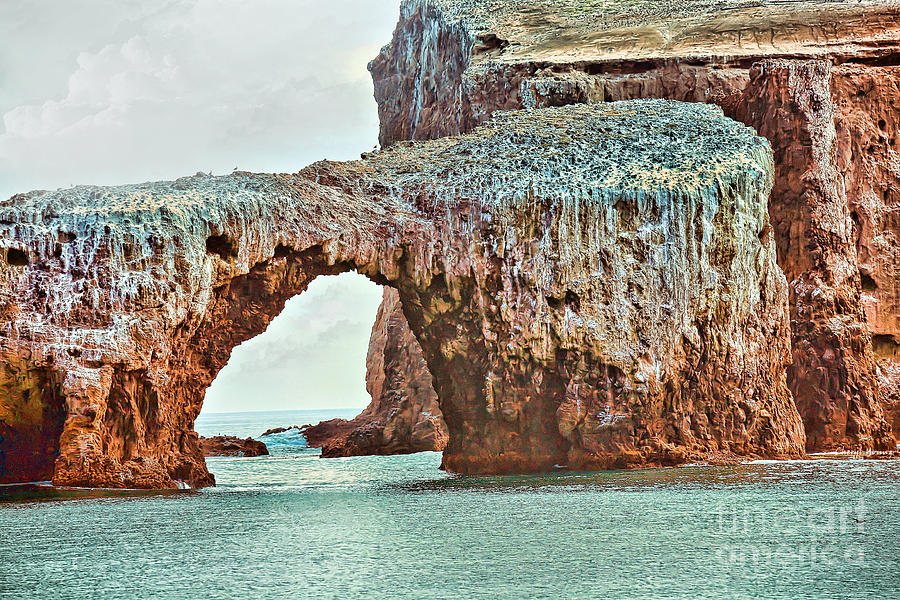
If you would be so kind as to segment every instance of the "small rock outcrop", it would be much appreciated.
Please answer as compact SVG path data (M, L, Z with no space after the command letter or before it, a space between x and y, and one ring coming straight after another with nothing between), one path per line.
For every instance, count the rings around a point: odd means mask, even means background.
M900 3L895 0L827 1L690 0L664 3L585 3L574 0L404 0L392 43L370 64L381 123L380 141L386 146L407 139L430 139L472 130L496 111L643 98L658 98L718 104L732 117L759 130L775 147L775 185L770 207L780 263L789 280L792 321L792 364L788 379L806 426L809 451L892 449L900 429L891 429L885 415L897 413L896 389L900 386L900 230L896 216L900 207L900 125L897 108L900 103Z
M791 356L787 282L778 266L767 204L774 174L770 144L711 106L661 101L638 101L501 113L469 134L414 144L405 142L352 163L321 162L290 176L242 173L109 188L89 187L18 195L0 205L0 361L8 372L0 402L14 447L29 448L31 431L62 429L52 453L54 484L112 487L194 487L212 484L193 425L207 388L236 345L262 332L288 298L302 292L315 276L355 270L396 289L408 324L421 346L449 435L443 466L461 473L527 472L566 465L572 468L672 464L713 455L784 457L803 453L804 431L785 378Z
M305 428L305 433L311 446L322 448L322 456L327 458L358 455L403 454L424 451L443 451L448 441L447 427L441 415L438 398L419 343L407 325L398 293L392 288L385 288L383 301L379 309L372 332L367 357L366 383L372 402L360 415L351 420L335 419Z
M293 426L271 428L260 434L260 437L264 437L273 435L280 434L294 430L300 431L301 427L298 425L291 425Z
M232 457L251 457L266 456L270 454L265 443L249 438L244 439L234 436L216 436L208 438L200 436L199 440L202 453L204 457L215 457L219 456Z

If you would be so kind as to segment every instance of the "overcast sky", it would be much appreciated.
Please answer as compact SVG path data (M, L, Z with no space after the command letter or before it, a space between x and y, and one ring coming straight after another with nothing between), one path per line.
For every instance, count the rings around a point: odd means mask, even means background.
M0 197L33 189L53 189L83 183L110 184L172 178L198 172L230 173L232 169L291 172L321 158L352 159L377 143L377 114L366 64L390 38L399 11L399 0L0 0ZM380 289L356 274L317 280L305 294L292 300L264 335L238 349L208 395L204 412L345 407L363 407L368 401L364 386L364 359L370 330L380 297Z

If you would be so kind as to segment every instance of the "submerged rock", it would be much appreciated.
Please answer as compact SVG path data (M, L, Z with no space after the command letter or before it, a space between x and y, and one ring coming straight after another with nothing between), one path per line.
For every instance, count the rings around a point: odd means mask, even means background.
M3 381L3 414L16 414L32 387L43 390L42 404L65 408L53 478L56 484L119 487L170 487L211 485L193 426L207 388L236 345L262 332L273 317L316 276L354 270L397 289L405 315L425 355L449 434L444 467L463 473L527 472L563 465L588 468L675 463L724 452L747 456L795 456L803 452L803 430L785 380L790 348L786 279L777 265L766 205L772 183L771 148L750 129L726 118L717 107L658 101L645 101L503 113L470 134L415 144L404 143L352 163L320 162L294 175L235 174L110 188L88 187L19 195L0 205L0 306L0 360L17 374Z
M301 430L301 427L297 425L286 427L277 427L269 429L262 433L259 437L263 437L288 432L292 430Z
M202 454L206 457L224 456L231 457L251 457L266 456L270 454L265 443L249 438L244 439L234 436L216 436L209 438L201 437L199 438Z
M775 189L770 205L780 264L789 278L793 333L793 362L788 379L806 425L809 450L886 449L895 445L885 415L897 415L900 362L900 233L896 221L900 184L897 106L900 94L896 56L900 49L900 2L893 0L783 2L747 0L585 4L574 0L404 0L392 43L370 64L381 121L381 142L387 145L406 139L429 139L469 131L495 111L641 98L660 98L721 104L728 115L755 128L775 145ZM895 435L900 440L900 418L891 416ZM425 377L415 369L405 379ZM397 307L392 318L403 319Z

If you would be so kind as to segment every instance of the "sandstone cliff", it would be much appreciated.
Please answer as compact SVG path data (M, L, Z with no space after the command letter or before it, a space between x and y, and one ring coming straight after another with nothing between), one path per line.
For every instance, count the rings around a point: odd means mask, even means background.
M803 428L786 384L790 342L787 282L775 261L775 243L767 211L773 168L770 145L711 106L647 101L505 113L465 136L397 146L352 163L318 163L294 175L235 174L110 188L86 187L18 195L0 205L0 357L5 370L0 410L12 446L37 460L4 461L5 480L24 480L51 471L55 484L124 487L201 486L211 484L193 427L205 390L236 345L262 331L273 317L317 275L355 270L396 289L409 325L422 346L450 437L444 456L445 467L463 473L539 471L559 464L577 468L676 463L722 452L748 456L795 456L803 451Z
M895 443L883 413L897 414L900 361L900 231L900 162L898 141L900 94L900 3L893 1L831 2L730 0L716 3L700 0L663 3L614 3L589 5L573 0L405 0L393 40L371 64L381 122L381 140L386 146L402 139L428 139L470 130L495 111L638 98L661 98L721 104L729 115L754 127L775 145L775 187L770 206L780 263L790 280L794 360L788 378L806 425L809 450L892 448Z

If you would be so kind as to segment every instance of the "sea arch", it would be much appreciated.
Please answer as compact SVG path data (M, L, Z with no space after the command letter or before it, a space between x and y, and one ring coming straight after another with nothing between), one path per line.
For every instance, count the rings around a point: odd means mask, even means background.
M262 332L287 299L303 292L314 277L354 270L398 292L405 316L424 353L450 434L443 466L461 473L493 473L678 463L722 452L746 456L795 456L803 451L803 429L785 380L790 354L786 280L777 265L766 204L773 180L770 145L714 107L659 101L640 101L501 114L469 135L397 146L350 163L321 162L289 175L237 173L110 188L84 187L19 195L0 205L0 240L7 260L0 270L0 364L13 371L0 398L4 411L16 415L24 397L64 416L56 448L47 449L55 484L112 487L198 487L212 484L192 428L207 388L236 345Z

